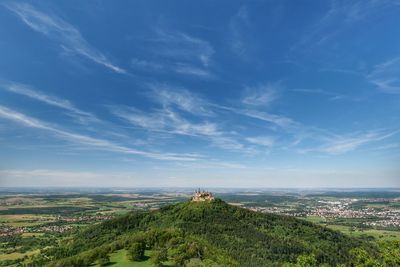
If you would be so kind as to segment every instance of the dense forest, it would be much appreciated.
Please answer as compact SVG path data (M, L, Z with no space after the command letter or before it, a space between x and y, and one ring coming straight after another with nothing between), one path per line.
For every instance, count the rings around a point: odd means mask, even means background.
M146 258L145 251L151 251L150 261L153 266L162 266L166 262L173 266L312 266L400 266L400 241L395 241L376 243L351 237L309 222L285 216L255 212L228 204L217 199L210 202L184 202L152 211L137 211L90 227L80 231L70 238L64 240L57 246L42 251L29 266L104 266L108 265L110 253L124 249L132 261L140 261Z

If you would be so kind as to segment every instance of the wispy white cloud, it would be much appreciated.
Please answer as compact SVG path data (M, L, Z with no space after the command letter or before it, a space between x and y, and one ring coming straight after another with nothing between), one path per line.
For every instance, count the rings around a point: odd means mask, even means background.
M42 129L48 129L48 127L42 123L40 121L33 118L28 117L21 113L16 112L3 106L0 106L0 117L13 121L17 122L26 126Z
M214 53L215 53L213 46L208 41L177 31L168 30L158 27L154 32L154 37L145 40L146 42L143 46L150 51L150 55L146 58L133 58L131 61L131 66L138 71L166 73L171 74L179 74L193 76L200 78L212 78L213 76L210 72L210 67Z
M277 131L284 130L280 133L281 137L286 135L285 140L280 148L285 149L289 149L300 153L319 152L334 155L344 154L357 149L363 145L384 140L398 133L398 131L391 132L377 131L368 131L364 133L340 135L321 129L304 125L285 116L255 110L223 107L221 107L232 112L245 116L270 123L272 126L276 126L276 128L272 127L272 129ZM257 136L255 137L245 137L246 141L259 146L274 147L276 138L273 136ZM310 142L314 145L310 148ZM309 146L306 148L303 146Z
M400 144L398 143L388 143L390 144L386 144L376 147L375 150L393 150L397 149L396 150L400 149Z
M254 144L267 147L272 147L275 143L275 138L271 136L257 136L255 137L250 137L246 138L247 141L253 144Z
M297 124L294 120L288 117L281 115L260 111L247 109L229 108L227 109L231 110L231 111L241 115L260 120L270 123L273 125L286 129L294 128Z
M160 104L160 108L149 111L143 111L128 107L114 106L110 109L113 114L134 126L152 132L189 136L207 140L213 145L223 149L241 151L246 153L257 154L267 148L276 148L275 143L277 137L273 135L278 133L281 138L279 149L296 151L302 153L316 151L328 154L343 154L357 149L363 145L384 138L379 131L371 131L364 134L342 136L323 129L305 125L286 116L258 110L258 106L232 107L214 104L184 89L171 88L167 85L153 84L153 90L150 96L153 101ZM267 135L251 136L245 133L228 130L223 122L224 116L230 113L265 122L264 129L268 131ZM306 90L305 93L317 93L326 94L320 91L315 92ZM246 125L237 125L242 130L246 129ZM258 103L267 102L262 96Z
M246 87L245 90L246 95L243 99L243 103L248 105L259 106L263 106L265 107L269 105L279 97L279 91L281 88L281 86L279 82L277 83L269 83L260 85L253 87Z
M97 122L100 120L96 116L88 112L83 111L74 106L70 101L46 94L38 90L32 88L31 86L14 82L6 81L0 81L0 88L16 94L22 95L49 105L53 106L69 111L69 115L73 116L79 121L83 123L90 122Z
M247 48L245 34L247 28L248 30L249 22L249 12L246 6L242 6L238 11L231 19L229 24L230 36L229 41L229 45L232 51L241 58L245 58L247 52Z
M167 74L173 73L199 77L200 78L212 78L213 76L208 70L208 69L202 66L199 66L187 63L175 62L166 62L160 61L156 62L147 60L141 60L134 57L131 61L131 66L136 70L142 72L155 73L153 72L162 73L169 73Z
M168 108L147 112L140 111L134 108L126 107L111 107L110 110L114 115L135 126L150 132L162 133L200 138L209 141L214 146L228 150L240 150L244 152L246 151L246 147L234 136L224 131L216 123L207 121L195 122L190 121L184 118L176 112Z
M330 1L330 6L324 15L317 19L315 23L301 36L300 40L291 47L290 52L307 50L313 47L325 44L333 38L358 22L362 21L371 16L392 7L399 6L396 1L386 0L377 1L375 0L342 1L336 0Z
M400 71L400 57L395 57L375 66L371 72L367 76L368 81L376 86L381 92L395 94L400 94L400 77L399 79Z
M135 125L154 131L164 131L175 134L207 137L212 143L221 148L235 150L250 151L241 140L246 138L238 134L233 134L228 131L221 129L218 124L208 122L198 123L192 123L184 119L177 113L173 111L174 108L188 112L198 117L202 118L210 116L221 122L221 112L229 112L240 115L267 122L273 127L278 127L287 131L292 131L300 126L290 118L284 116L251 109L231 107L213 104L205 99L192 93L185 89L179 88L172 88L168 85L164 84L151 84L152 92L150 96L152 100L162 104L162 109L152 113L146 113L131 109L131 114L127 113L123 114L119 108L113 109L112 112L116 115L128 120ZM276 97L271 95L277 94L277 84L265 86L251 90L252 94L247 97L245 102L257 106L262 103L266 104Z
M348 2L346 1L342 2L336 1L334 6L332 8L337 12L345 15L344 20L345 22L350 23L364 19L371 15L382 11L389 8L400 4L398 2L389 0L382 0L378 1L374 0L360 0L353 2Z
M228 150L239 150L245 153L253 151L244 145L242 135L224 129L223 121L219 113L222 107L212 104L207 100L183 88L176 88L166 84L151 83L147 85L152 89L148 96L152 101L160 104L160 108L150 111L142 111L132 107L114 106L109 106L111 113L136 127L152 132L181 135L200 138L209 141L211 145ZM225 112L229 108L224 108Z
M85 40L77 28L53 14L47 14L26 3L16 2L8 2L4 5L13 12L27 25L34 30L44 35L50 39L59 42L60 45L64 50L86 58L115 72L120 73L127 73L124 69L112 63L107 57L92 46Z
M369 143L381 141L390 137L398 133L398 131L391 132L372 131L364 133L353 136L347 136L345 137L341 136L327 140L326 144L325 144L320 147L316 149L317 151L335 155L342 154L355 150L361 146L365 145Z
M201 68L194 66L186 64L178 64L172 69L177 73L178 73L196 76L205 78L209 77L208 78L212 76L211 73L203 68Z
M323 90L319 89L312 89L300 88L296 88L298 89L293 89L290 91L301 93L312 94L319 95L323 95L329 97L330 100L338 100L346 98L346 95Z
M377 86L377 88L383 92L387 93L398 94L400 93L400 80L396 78L393 78L389 79L384 79L372 80L371 82Z
M156 38L154 41L159 44L158 49L154 50L154 53L157 53L163 56L180 62L185 61L189 62L195 59L204 67L208 67L210 64L215 51L210 43L202 39L191 36L185 33L174 31L170 31L160 28L156 28Z
M339 68L323 68L318 71L323 72L328 72L339 73L343 74L359 76L363 76L363 72L355 70Z
M208 102L201 97L191 92L184 88L174 87L167 84L153 83L147 84L151 90L151 94L149 96L152 100L157 102L161 104L165 107L174 107L179 109L193 114L199 116L211 116L214 114Z
M245 169L248 167L244 164L217 160L207 160L209 161L199 162L180 162L176 164L180 167L181 167L193 169L240 169Z
M134 125L145 129L149 131L160 132L192 136L217 136L221 135L216 124L208 122L197 123L193 123L183 118L177 113L167 108L150 112L143 112L131 107L111 107L111 112L118 117Z
M134 69L144 71L163 72L166 70L166 66L160 63L154 62L148 60L144 60L136 58L132 58L131 61L131 65Z
M176 133L181 134L187 135L210 136L217 136L221 135L221 133L218 129L218 127L215 123L209 122L196 123L192 123L180 117L178 114L171 111L168 111L167 116L173 124L175 129L174 130Z
M112 152L137 155L154 159L163 160L174 160L178 161L180 160L187 161L196 160L196 158L192 156L179 155L171 153L162 153L150 152L139 150L122 145L116 143L108 140L96 138L64 130L39 120L13 110L3 106L0 106L0 117L28 127L35 128L47 131L59 138L90 147Z
M112 114L138 127L155 131L163 131L165 126L166 128L167 122L163 115L159 113L145 113L135 108L131 107L120 107L113 106L109 107Z
M213 144L217 147L219 147L228 150L232 150L241 151L247 153L249 153L254 152L251 149L247 148L244 144L237 140L237 138L234 138L230 136L224 135L221 135L217 136L213 136L211 140Z

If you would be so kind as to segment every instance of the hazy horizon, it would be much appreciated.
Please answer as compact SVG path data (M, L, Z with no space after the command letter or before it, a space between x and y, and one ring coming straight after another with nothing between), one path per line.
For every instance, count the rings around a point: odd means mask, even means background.
M4 1L0 3L0 24L8 26L0 29L0 163L0 187L126 187L282 188L400 188L400 38L398 34L400 5L394 1L313 1L295 2L273 1L207 1L195 2L173 1L117 2L95 1L47 1Z

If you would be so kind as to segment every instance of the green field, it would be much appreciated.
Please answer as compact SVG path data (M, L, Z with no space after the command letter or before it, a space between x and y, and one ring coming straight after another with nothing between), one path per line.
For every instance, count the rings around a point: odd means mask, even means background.
M366 236L371 236L378 240L400 240L400 231L390 231L386 230L370 229L365 229L363 230L346 226L338 225L326 225L328 228L339 231L348 235L357 237Z
M4 254L0 253L0 261L5 260L13 260L22 258L26 256L30 256L36 254L38 254L40 252L38 248L37 250L29 251L25 253L20 253L16 252L7 254Z
M355 227L348 226L337 224L332 223L334 222L327 221L323 218L315 216L310 216L304 219L308 221L325 226L331 229L336 230L351 236L358 237L372 237L377 240L400 240L400 231L381 230L377 229L367 228L369 229L363 229Z
M149 250L145 251L146 260L139 262L133 262L128 259L127 252L126 250L120 250L111 254L110 255L110 264L107 266L120 267L149 267L151 266L150 261L149 259L151 255L151 251ZM169 263L164 263L164 266L173 266ZM97 263L96 267L100 266Z

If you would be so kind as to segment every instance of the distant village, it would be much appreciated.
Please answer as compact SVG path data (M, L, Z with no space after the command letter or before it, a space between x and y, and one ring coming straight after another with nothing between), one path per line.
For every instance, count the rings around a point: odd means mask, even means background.
M57 216L54 223L49 223L45 225L30 226L26 226L20 227L0 224L0 236L9 236L26 233L63 233L73 228L69 223L91 222L107 220L113 218L113 216L107 215L96 215L92 216L88 215L83 216L67 217ZM61 224L66 223L68 224Z
M370 220L362 223L367 226L382 228L400 228L400 208L396 209L389 207L382 207L378 209L365 207L357 209L353 208L352 204L357 203L361 199L345 198L334 201L327 201L321 200L317 201L316 205L310 206L305 206L303 210L298 210L289 208L273 207L250 207L251 210L255 211L300 217L308 217L312 216L321 218L322 220L330 218L331 219L336 219L340 218L349 219L355 218L368 219ZM371 201L376 203L388 201L387 199L380 199L378 198ZM389 200L391 201L400 203L400 199Z

